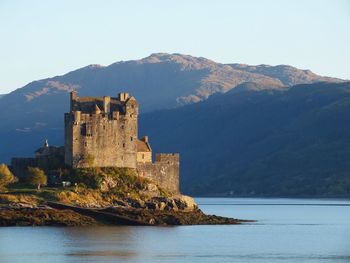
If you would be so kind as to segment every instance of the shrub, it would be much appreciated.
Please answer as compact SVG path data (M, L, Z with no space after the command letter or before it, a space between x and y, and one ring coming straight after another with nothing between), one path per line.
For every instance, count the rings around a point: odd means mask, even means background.
M1 165L0 163L0 188L4 188L10 184L17 182L18 180L12 173L9 169L7 165L2 163Z
M97 172L95 168L81 168L77 169L74 169L70 175L71 175L69 179L71 182L86 185L88 188L99 189L103 180L102 175L98 172Z
M40 190L41 185L46 185L47 183L47 178L44 171L39 168L35 167L28 167L28 177L27 179L29 184L37 187L37 190Z

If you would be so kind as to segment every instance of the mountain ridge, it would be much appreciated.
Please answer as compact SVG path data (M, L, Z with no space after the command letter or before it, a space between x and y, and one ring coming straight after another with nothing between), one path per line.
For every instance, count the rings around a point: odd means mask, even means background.
M187 55L175 54L157 53L140 60L116 62L108 66L91 65L69 72L65 75L34 81L6 95L0 99L0 107L4 110L0 111L0 150L0 161L8 163L11 157L31 156L34 150L40 147L46 137L52 145L62 145L64 133L63 126L63 113L69 111L69 92L76 89L81 96L116 96L118 92L127 91L136 97L140 105L140 114L157 110L177 108L181 111L182 106L187 105L192 106L195 102L203 103L208 99L228 95L232 93L244 93L248 90L256 92L266 89L272 92L276 92L288 89L280 79L232 68L230 65L218 63L204 58L198 58ZM295 79L300 81L306 80L313 83L324 79L318 75L308 78L304 77L308 72L301 72ZM289 79L294 70L281 72L286 76L279 76ZM205 116L196 114L202 122L206 122ZM330 78L336 82L340 82L344 80Z
M140 135L150 135L153 150L166 152L172 149L181 152L182 167L182 191L196 195L223 195L250 196L349 196L350 190L350 162L347 158L350 154L350 118L347 114L350 110L350 82L340 83L324 83L301 84L285 90L244 90L237 92L233 89L227 93L214 96L205 101L179 108L147 113L142 116L140 124Z
M229 64L217 63L212 60L201 57L195 57L188 55L184 55L177 53L172 54L164 53L154 53L149 56L138 60L120 61L104 66L97 64L91 64L81 68L74 70L62 75L30 82L25 86L10 93L17 92L18 90L27 89L35 91L38 96L45 94L45 85L52 88L65 91L69 91L74 88L77 89L84 87L76 83L88 74L96 74L95 70L109 70L114 67L122 66L153 64L163 64L170 63L179 64L182 71L191 70L208 70L213 72L207 76L202 81L203 86L200 86L190 94L174 98L174 102L181 103L193 103L207 98L211 95L217 92L225 92L244 82L256 82L260 84L264 83L271 88L279 88L283 86L291 86L299 84L323 81L340 82L345 81L337 78L325 77L317 75L309 70L301 70L291 66L283 65L272 66L263 64L254 66L245 64L237 64L239 63ZM288 81L282 79L287 79L294 74L299 75ZM38 86L42 86L42 90L37 90ZM58 85L50 85L55 81ZM288 76L279 77L284 74ZM63 77L64 81L60 82ZM64 85L69 87L64 88Z

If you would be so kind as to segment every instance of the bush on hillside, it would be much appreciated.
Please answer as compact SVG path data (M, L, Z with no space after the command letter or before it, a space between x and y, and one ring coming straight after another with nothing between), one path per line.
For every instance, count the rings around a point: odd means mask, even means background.
M12 173L9 169L7 165L3 163L1 164L0 165L0 189L4 189L5 188L10 184L17 182L18 180Z

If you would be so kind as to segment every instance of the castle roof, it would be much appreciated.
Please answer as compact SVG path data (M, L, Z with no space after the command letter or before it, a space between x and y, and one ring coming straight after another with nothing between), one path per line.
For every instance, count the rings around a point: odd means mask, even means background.
M143 140L138 139L137 142L137 152L150 152L152 151L150 146L148 142L146 142Z

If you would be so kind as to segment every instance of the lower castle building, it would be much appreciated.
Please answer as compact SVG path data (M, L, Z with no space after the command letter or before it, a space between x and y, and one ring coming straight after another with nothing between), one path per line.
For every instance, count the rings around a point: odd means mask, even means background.
M74 90L70 95L70 111L64 114L65 138L64 147L57 147L49 146L46 140L44 146L36 151L34 158L12 158L11 162L11 166L15 174L19 177L24 177L28 166L40 167L48 173L58 174L54 172L58 167L67 166L73 168L98 167L123 167L136 169L139 176L143 176L152 180L162 187L174 193L179 193L179 154L156 154L154 163L152 160L152 149L147 136L141 139L138 138L138 104L135 98L127 93L121 93L116 97L80 97Z

